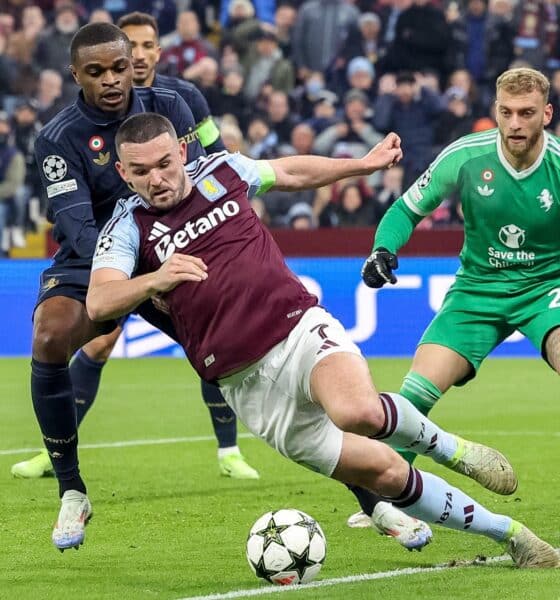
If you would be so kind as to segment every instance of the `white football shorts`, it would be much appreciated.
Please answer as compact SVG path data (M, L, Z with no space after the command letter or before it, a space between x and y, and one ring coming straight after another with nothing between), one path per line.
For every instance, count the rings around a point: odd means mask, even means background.
M219 385L226 401L250 431L288 458L314 471L330 476L338 463L342 448L343 433L329 418L322 407L312 402L310 390L310 376L315 365L324 358L336 352L348 352L361 355L359 348L352 342L340 322L319 306L308 309L299 322L286 339L274 347L261 359L244 370L219 380Z

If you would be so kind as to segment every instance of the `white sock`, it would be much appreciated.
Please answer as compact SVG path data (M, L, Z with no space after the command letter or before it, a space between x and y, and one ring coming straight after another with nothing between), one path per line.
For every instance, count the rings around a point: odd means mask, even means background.
M444 479L430 473L411 468L411 474L402 497L394 500L394 505L414 517L452 529L486 536L498 542L504 542L512 522L510 517L493 513L489 511L461 490L448 484Z
M237 445L233 446L221 448L218 448L218 459L224 458L226 456L232 454L237 454L241 453Z
M404 397L396 393L381 393L379 396L386 415L386 422L384 428L373 437L386 443L392 447L410 451L420 455L430 456L435 462L446 463L453 457L457 449L457 441L455 436L446 432L417 410L413 404Z

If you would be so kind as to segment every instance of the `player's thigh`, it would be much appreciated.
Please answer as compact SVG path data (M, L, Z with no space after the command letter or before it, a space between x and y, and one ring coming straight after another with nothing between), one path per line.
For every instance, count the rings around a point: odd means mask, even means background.
M418 346L427 344L446 348L455 353L446 355L452 362L432 365L430 369L431 376L424 375L435 383L433 377L440 381L442 386L465 383L469 379L474 377L482 362L494 348L513 332L514 328L507 324L508 307L506 298L490 297L475 290L469 291L453 289L448 293L441 308L424 333ZM464 363L453 355L454 354L464 359L470 367L464 377L452 380L463 372ZM427 361L423 360L424 368L428 368Z
M66 296L52 296L40 303L34 312L32 352L35 359L44 362L67 362L76 350L93 338L104 332L104 326L93 322L89 318L84 304L77 300Z
M403 490L406 483L409 471L409 464L386 444L350 433L344 433L342 447L338 464L332 474L332 478L347 483L364 487L392 497L398 496Z
M520 322L519 329L533 344L552 367L558 371L558 358L553 355L555 347L554 343L558 334L557 329L560 325L560 279L552 282L545 282L538 286L527 291L524 295L517 318Z
M311 373L310 380L311 399L323 408L335 424L343 430L367 435L383 427L384 415L365 359L360 355L348 352L334 352L316 363Z
M423 376L433 383L443 394L456 383L467 380L473 374L473 368L470 362L463 356L449 347L431 343L422 343L417 348L411 366L411 370Z

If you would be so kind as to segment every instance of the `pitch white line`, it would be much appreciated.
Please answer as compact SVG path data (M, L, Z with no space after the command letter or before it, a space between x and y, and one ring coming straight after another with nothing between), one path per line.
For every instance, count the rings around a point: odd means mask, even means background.
M112 442L105 442L80 444L80 449L103 449L127 447L159 445L203 442L215 440L215 436L194 436L192 437L181 437L154 439L149 439L127 440ZM469 436L508 437L560 437L560 432L528 431L462 431L460 435ZM0 456L12 455L37 452L41 451L44 447L29 447L25 448L5 449L0 450ZM253 438L254 436L249 433L242 433L237 435L240 438Z
M215 441L215 436L195 436L191 437L179 437L173 438L151 439L128 440L113 442L105 442L85 444L79 444L80 450L85 449L103 449L127 447L144 446L173 444L184 443L193 443L211 441ZM31 448L24 448L0 450L0 456L38 452L44 449L41 447L33 447ZM249 433L241 433L236 437L241 438L250 438L255 437Z
M273 586L241 590L201 596L191 596L182 598L179 600L226 600L266 595L270 594L303 592L308 590L338 585L342 585L375 580L438 572L445 570L484 565L491 563L497 563L512 559L507 555L490 558L484 561L467 561L458 565L443 564L427 567L407 568L381 572L356 575L322 580L299 586Z

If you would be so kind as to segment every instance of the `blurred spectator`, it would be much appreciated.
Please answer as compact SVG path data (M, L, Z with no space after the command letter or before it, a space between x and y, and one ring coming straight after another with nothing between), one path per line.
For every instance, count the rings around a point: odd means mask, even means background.
M322 92L326 89L325 84L325 79L323 73L319 71L313 71L305 74L302 85L297 86L290 95L294 105L295 110L303 119L312 118L314 105Z
M15 197L12 233L12 241L14 246L22 248L25 244L24 231L30 223L29 218L32 213L37 217L40 212L40 199L42 195L42 188L40 176L35 161L34 148L35 142L43 125L38 118L38 107L36 101L29 99L20 102L16 107L13 117L13 130L15 145L24 158L26 170L24 184L19 188ZM35 206L33 212L30 207L33 199ZM33 225L37 225L36 221Z
M220 124L220 131L222 139L227 150L231 153L239 152L246 155L247 153L242 132L238 126L233 120L224 118Z
M384 66L383 71L391 71L396 72L404 70L421 71L427 68L433 69L439 74L440 80L444 79L448 72L447 53L450 42L450 28L441 9L429 3L429 0L414 0L411 6L401 12L396 23L395 38L384 59Z
M298 76L303 79L309 71L326 72L333 64L337 53L352 27L356 25L360 14L356 7L343 0L309 0L303 3L299 10L293 32L293 58L298 70Z
M256 16L258 20L270 23L274 23L274 16L275 0L253 0L253 3L249 0L222 0L219 20L222 27L229 27L237 20L238 11L242 5L242 10L248 10L246 5L250 5L253 12Z
M293 30L297 16L297 11L294 6L288 3L279 2L274 17L274 24L279 46L285 58L291 59L292 55L292 40Z
M35 99L37 103L39 121L44 125L57 114L66 105L63 95L63 82L62 77L59 72L51 69L44 69L39 75L38 87Z
M73 100L77 92L77 87L68 68L71 62L70 55L70 44L73 36L77 31L80 25L77 10L74 4L65 3L60 5L56 10L54 25L47 28L39 38L33 57L33 62L39 70L52 69L60 73L63 79L63 95L66 100Z
M13 93L12 82L18 77L18 66L15 60L8 56L6 52L8 40L4 34L0 32L0 109L5 108L5 97Z
M188 78L185 72L188 68L206 56L216 58L217 54L215 48L200 35L200 24L197 15L192 11L185 11L178 14L176 29L177 34L174 42L162 52L159 70L164 73L170 76Z
M560 55L558 51L560 42L559 37L559 24L560 19L559 8L554 0L525 0L517 3L515 8L514 19L516 26L516 36L514 40L514 54L518 58L529 62L533 68L543 70L547 68L552 69L560 67Z
M339 226L346 227L367 227L375 224L375 211L371 195L366 194L363 187L354 181L345 185L342 189L340 193L338 204L335 209Z
M292 129L290 140L290 144L280 147L280 154L283 156L313 154L317 153L314 148L316 136L314 131L310 125L306 123L300 123Z
M245 81L244 94L247 99L251 101L257 97L263 85L268 82L274 89L288 93L294 88L294 72L291 62L282 56L275 33L266 29L262 28L254 33L254 41L245 58L242 62L245 73Z
M292 130L298 122L298 118L290 110L288 98L287 94L282 91L273 91L268 100L267 114L268 120L272 129L276 132L280 144L289 143Z
M312 127L316 134L320 133L330 126L335 124L336 120L336 107L338 103L338 98L336 94L328 90L323 90L319 95L313 107L313 117L305 121Z
M339 53L339 57L345 65L353 58L359 56L365 56L373 66L377 62L379 53L379 38L381 31L381 20L379 16L373 12L366 12L360 16L357 24L349 33Z
M25 161L23 156L14 145L11 138L12 130L8 114L1 111L0 116L0 233L1 237L0 256L8 256L9 251L12 244L10 227L13 217L16 196L25 179Z
M376 93L374 85L375 70L371 62L365 57L361 56L357 56L348 63L346 70L346 83L343 94L350 89L357 89L362 91L367 95L368 99L372 104L375 99Z
M371 116L371 108L367 97L362 90L351 90L344 96L344 113L342 119L318 135L315 144L315 150L320 154L328 156L347 156L356 158L364 155L383 138L375 129L370 122ZM379 173L373 173L372 181L380 177Z
M1 34L8 38L14 33L15 29L15 20L14 16L7 11L9 7L2 7L0 10L0 34Z
M385 213L396 200L401 196L404 191L403 186L404 170L401 165L397 165L387 170L383 171L382 182L375 189L374 199L375 213L375 225L379 222Z
M425 169L433 159L434 131L434 124L443 108L439 97L427 88L419 86L413 74L409 72L402 72L396 77L395 88L391 90L392 80L384 80L384 85L380 84L379 95L376 101L373 122L376 129L383 133L394 131L401 136L404 155L402 163L405 170L405 187L409 186Z
M488 117L482 117L475 120L473 124L472 131L474 133L485 131L492 129L497 127L496 122L492 118Z
M474 121L465 91L461 88L457 87L451 87L445 92L444 99L447 108L440 114L435 130L434 141L437 147L437 153L450 143L467 134L472 132Z
M292 206L287 213L286 218L286 224L289 228L299 230L306 230L315 228L315 220L313 211L310 205L304 202L298 202Z
M248 0L232 0L229 6L229 18L222 32L222 44L232 44L242 60L244 58L251 44L252 36L263 26L259 20L255 17L255 11L252 3Z
M100 8L92 11L89 16L88 23L98 23L102 22L109 23L113 23L113 18L111 14L106 10L102 8Z
M244 81L242 73L240 69L232 69L224 74L221 88L216 98L209 101L210 110L213 115L220 116L230 114L235 117L240 128L245 131L251 110L243 96L242 91Z
M238 70L242 69L240 60L237 52L232 44L226 44L222 46L220 57L219 55L220 71L222 73L226 73L234 69Z
M220 90L218 82L219 73L217 60L207 55L196 62L186 69L183 74L184 78L193 82L200 90L205 97L210 107L216 104L220 95Z
M37 43L39 37L45 26L45 21L42 10L39 6L31 5L24 8L22 14L22 28L14 32L10 37L7 53L21 65L30 65Z
M452 87L461 88L466 94L467 98L473 117L478 118L488 114L490 100L493 100L493 93L495 86L495 82L492 82L492 94L485 103L481 97L479 89L472 76L466 69L457 69L451 73L448 82L447 89Z
M552 104L553 110L552 120L550 126L551 129L554 129L560 120L560 69L556 69L551 73L550 78L551 85L549 98L549 102Z
M259 116L254 116L250 121L247 130L247 143L248 147L247 152L250 157L256 160L263 159L269 159L277 157L278 138L275 132L271 130L270 126L265 117Z

